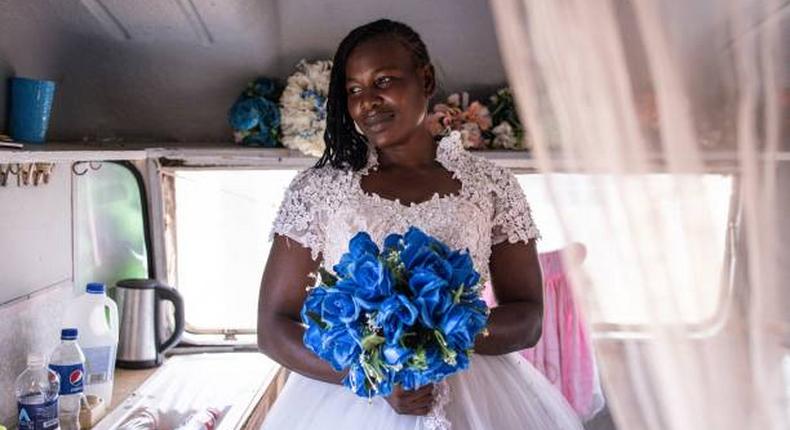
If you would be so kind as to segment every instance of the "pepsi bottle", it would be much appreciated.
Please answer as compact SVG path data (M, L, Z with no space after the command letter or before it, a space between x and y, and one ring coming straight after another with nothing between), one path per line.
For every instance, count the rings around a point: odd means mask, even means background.
M50 369L59 375L60 383L58 416L61 430L79 430L79 415L83 393L83 384L85 368L85 356L77 342L78 330L74 328L66 328L61 331L61 343L52 354L49 365Z

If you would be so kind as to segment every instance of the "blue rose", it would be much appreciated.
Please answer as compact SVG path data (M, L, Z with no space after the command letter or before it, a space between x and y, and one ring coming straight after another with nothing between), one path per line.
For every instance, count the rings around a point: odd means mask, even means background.
M382 354L385 363L391 366L401 365L405 364L412 354L412 350L403 346L398 342L393 343L388 343L382 346Z
M351 323L357 320L359 316L360 310L357 303L351 295L345 292L334 289L327 291L322 301L321 312L322 320L332 325L345 324Z
M348 277L352 275L348 269L349 265L365 256L369 256L375 258L379 257L379 250L377 246L366 232L358 232L351 240L349 244L349 252L342 255L340 260L333 268L336 274L342 277Z
M457 305L451 307L443 316L438 328L442 333L448 345L453 349L464 351L473 347L476 336L484 329L487 319L487 315L479 309L465 305Z
M260 119L260 124L272 129L276 129L280 124L280 111L278 106L274 102L261 98L256 98L256 107L259 113Z
M258 125L260 119L260 115L256 101L256 99L247 98L238 100L231 108L229 114L229 121L231 126L234 130L243 131L249 130Z
M424 232L414 227L410 227L403 237L404 246L401 255L401 259L405 266L410 270L413 266L413 261L417 255L423 251L427 247L431 240Z
M394 251L399 252L403 250L403 236L399 234L393 233L389 235L384 239L383 249L390 250Z
M412 275L409 281L409 287L415 297L413 301L419 311L421 324L429 328L434 328L438 322L437 320L443 312L451 306L453 302L453 298L449 290L447 282L438 276L432 271L423 269L417 269Z
M359 355L362 351L361 346L361 339L357 330L349 326L336 326L324 332L322 339L322 354L318 354L330 363L335 370L340 371L348 367L358 359Z
M324 333L319 324L314 322L314 323L308 325L303 336L303 342L307 348L320 357L323 356L323 351L322 344Z
M465 290L475 290L475 288L479 282L480 276L478 272L474 268L474 264L469 254L466 252L453 251L450 255L447 260L451 267L452 273L450 280L450 287L454 290L463 285Z
M249 89L248 93L252 96L256 95L264 98L275 97L277 92L278 88L277 84L273 80L265 78L258 78L253 82L249 84Z
M323 301L327 292L326 288L318 287L310 290L308 293L301 310L301 316L303 324L310 324L313 322L310 317L311 313L316 318L320 317Z
M377 259L369 255L364 255L360 258L350 263L346 269L350 278L339 282L336 286L339 289L344 290L353 295L358 302L364 309L369 310L376 308L384 299L392 294L393 279L390 270L381 262Z
M399 341L405 329L414 325L419 314L417 307L405 296L401 294L394 294L382 302L378 308L375 318L375 323L379 326L383 328L385 336L389 342L395 342Z

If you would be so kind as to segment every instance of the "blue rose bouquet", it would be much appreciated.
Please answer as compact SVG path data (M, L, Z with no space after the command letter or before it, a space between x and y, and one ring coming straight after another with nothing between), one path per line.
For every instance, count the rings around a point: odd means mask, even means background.
M360 232L351 239L348 251L333 268L335 275L320 268L321 281L310 289L301 312L302 321L306 327L304 344L338 371L349 369L343 384L361 397L388 396L396 383L411 391L424 385L441 381L449 375L467 368L476 336L485 331L488 309L480 294L480 278L467 251L451 250L447 245L412 226L404 235L392 234L385 238L381 251L367 233Z
M282 91L279 85L273 80L265 78L259 78L249 84L230 109L228 113L228 120L234 132L234 139L237 143L252 146L277 147L280 139L280 126L281 122L280 109L277 102Z

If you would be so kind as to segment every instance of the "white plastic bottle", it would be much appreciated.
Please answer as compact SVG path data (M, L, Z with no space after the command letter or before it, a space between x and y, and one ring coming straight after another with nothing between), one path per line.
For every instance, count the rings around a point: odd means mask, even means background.
M50 359L49 368L58 374L60 380L59 401L58 413L61 430L79 430L79 416L83 391L85 357L77 342L78 336L78 329L72 328L66 328L61 331L61 343L54 351Z
M54 430L59 428L58 413L58 403L59 381L58 375L46 367L46 359L44 354L28 354L27 361L27 368L17 378L15 384L15 393L18 405L19 430Z
M76 327L81 335L79 343L85 357L85 368L84 393L99 396L109 405L112 400L113 376L118 340L118 312L116 303L106 295L104 283L89 283L86 288L86 294L82 294L75 298L68 306L64 316L63 327Z

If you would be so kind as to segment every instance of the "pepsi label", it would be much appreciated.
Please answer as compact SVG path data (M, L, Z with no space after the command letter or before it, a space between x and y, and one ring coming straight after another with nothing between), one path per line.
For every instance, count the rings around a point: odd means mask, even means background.
M84 365L80 363L79 364L69 365L52 365L48 366L60 377L60 388L59 395L65 395L79 393L83 392L84 378Z
M18 402L18 408L19 412L18 419L18 426L19 430L51 430L59 428L58 411L58 399L56 398L48 402L40 403L30 403Z

